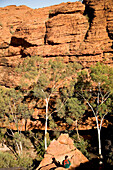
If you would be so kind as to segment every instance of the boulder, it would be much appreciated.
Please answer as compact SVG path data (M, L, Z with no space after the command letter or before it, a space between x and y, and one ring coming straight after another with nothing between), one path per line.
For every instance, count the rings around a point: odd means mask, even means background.
M88 162L88 160L74 145L73 141L69 136L68 134L61 134L59 138L57 140L53 140L48 147L47 150L46 155L45 153L44 158L41 162L38 168L36 169L39 170L37 169L43 170L53 168L61 170L65 169L62 167L62 163L65 158L65 157L67 154L71 162L71 167L69 168L75 168L77 167L82 163Z

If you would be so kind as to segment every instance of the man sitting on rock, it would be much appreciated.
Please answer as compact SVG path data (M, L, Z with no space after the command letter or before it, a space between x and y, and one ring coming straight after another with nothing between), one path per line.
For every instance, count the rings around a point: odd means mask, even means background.
M63 160L63 165L65 168L69 168L71 164L71 162L69 160L67 154L65 157L65 160Z

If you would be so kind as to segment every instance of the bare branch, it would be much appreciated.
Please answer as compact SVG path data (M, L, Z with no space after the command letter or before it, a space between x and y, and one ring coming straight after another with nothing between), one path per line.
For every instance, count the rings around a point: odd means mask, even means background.
M78 95L82 96L83 100L84 99L91 109L95 117L96 117L96 114L93 108L86 98L81 94Z
M45 96L46 99L47 97L43 89L41 89L43 93Z
M12 135L8 133L10 132L6 132L9 136L14 137L14 134L12 130L10 128L10 130L12 134Z
M108 113L107 111L103 116L101 120L100 127L100 131L101 129L104 118Z
M104 99L102 104L109 98L110 94L110 91L108 95L105 99ZM107 94L106 93L106 95L107 95Z

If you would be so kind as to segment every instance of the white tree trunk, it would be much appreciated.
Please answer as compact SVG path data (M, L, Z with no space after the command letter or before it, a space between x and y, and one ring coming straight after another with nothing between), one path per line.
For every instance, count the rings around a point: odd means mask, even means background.
M48 105L49 101L46 97L46 114L45 127L45 150L47 150L47 127L48 115Z
M18 150L19 157L21 153L21 152L18 144L16 141L16 145Z
M45 128L45 150L47 150L47 122L48 118L47 120L47 115L46 115Z
M23 151L22 145L22 142L20 142L20 145L21 155Z
M93 107L86 98L82 95L81 95L83 98L87 103L91 109L96 119L97 128L98 136L98 141L99 153L100 157L102 157L101 146L101 138L100 134L101 134L102 123L104 119L104 117L109 113L107 112L105 113L101 119L100 123L100 127L99 125L98 116L99 116L98 111L98 106L103 104L109 97L111 93L108 91L103 97L100 87L100 83L98 83L99 85L99 92L97 98L97 109L96 113ZM98 101L100 100L99 97L100 95L102 99L101 103Z
M97 127L98 137L98 141L99 153L100 157L101 155L101 135L100 137L101 128L102 124L101 123L99 127L98 117L96 116L95 115Z
M98 141L99 151L99 155L101 155L101 140L100 133L100 129L98 127L97 131L98 129Z

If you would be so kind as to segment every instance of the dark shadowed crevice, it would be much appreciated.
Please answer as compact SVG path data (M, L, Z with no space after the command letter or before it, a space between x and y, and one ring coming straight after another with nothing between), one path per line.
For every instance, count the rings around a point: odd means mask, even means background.
M44 41L44 45L46 45L47 33L48 32L45 32Z
M52 41L47 40L47 43L50 45L58 45L62 43L55 43Z
M113 40L113 34L111 33L110 32L108 28L108 27L107 25L106 30L110 39Z
M95 16L94 13L95 12L94 9L85 4L85 10L83 15L87 17L89 23L89 27L86 33L85 38L86 39L87 39L89 30L90 30L91 26L92 23Z
M28 42L22 38L13 37L12 36L10 45L16 47L21 46L25 48L36 46L38 46L36 44L32 44Z
M82 13L81 10L75 10L77 11L73 11L61 12L59 11L55 13L51 13L49 14L49 18L51 18L60 14L69 14Z
M27 56L31 57L31 55L29 54L25 55L27 54L25 54L23 49L22 48L20 52L21 58L26 58Z

